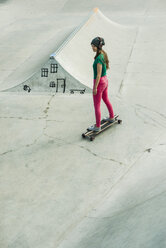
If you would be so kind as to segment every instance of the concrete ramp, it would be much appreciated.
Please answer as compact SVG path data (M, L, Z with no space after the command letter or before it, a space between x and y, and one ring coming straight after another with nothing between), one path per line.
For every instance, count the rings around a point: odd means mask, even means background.
M80 91L84 89L86 93L90 93L93 86L93 63L95 54L92 50L91 45L91 40L98 35L104 37L106 45L102 48L107 52L110 62L110 70L107 71L108 78L112 78L112 81L115 81L115 88L112 88L112 91L118 91L125 72L126 65L128 62L135 38L136 34L136 28L127 27L113 22L109 19L96 7L89 15L69 36L56 51L55 53L51 54L49 60L36 72L26 80L11 88L10 87L4 91L23 91L25 84L33 91L38 92L53 91L66 93L71 91L73 88ZM51 66L57 67L56 73L52 73ZM47 70L47 76L42 77L42 70ZM49 86L52 84L54 85L54 89Z
M95 37L99 36L104 37L106 45L103 48L108 54L110 61L111 70L107 72L109 77L111 77L112 66L118 66L124 68L128 60L132 47L135 35L135 29L120 25L114 22L109 19L97 8L95 8L92 14L82 27L78 27L78 31L72 34L58 50L52 55L64 69L80 82L90 88L93 86L92 80L93 76L93 70L92 66L93 62L93 58L95 55L91 48L91 40Z

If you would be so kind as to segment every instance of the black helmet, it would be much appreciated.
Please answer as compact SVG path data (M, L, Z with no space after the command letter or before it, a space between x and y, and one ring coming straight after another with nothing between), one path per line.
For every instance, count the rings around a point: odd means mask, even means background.
M101 49L103 45L105 45L104 39L100 37L98 37L94 38L91 42L91 44L95 45L97 48Z

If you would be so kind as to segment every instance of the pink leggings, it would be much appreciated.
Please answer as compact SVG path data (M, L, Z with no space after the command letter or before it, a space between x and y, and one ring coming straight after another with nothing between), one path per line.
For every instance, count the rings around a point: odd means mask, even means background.
M100 127L101 119L101 113L100 109L101 99L102 98L108 109L109 113L109 117L112 118L114 117L114 114L112 105L109 100L108 95L108 79L106 75L102 77L101 76L97 89L97 94L95 95L93 95L93 99L95 111L96 122L96 126L99 127ZM94 79L94 83L93 87L95 85L96 79Z

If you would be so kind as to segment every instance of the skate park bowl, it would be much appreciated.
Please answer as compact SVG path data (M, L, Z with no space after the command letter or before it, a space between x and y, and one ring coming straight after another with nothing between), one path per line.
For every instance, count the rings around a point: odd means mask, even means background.
M165 189L166 181L166 131L166 102L165 97L166 85L165 56L166 32L166 1L148 0L135 0L89 1L63 0L33 1L9 0L0 2L0 53L1 57L0 68L0 129L0 185L1 189L0 198L0 247L7 248L56 248L88 248L107 248L138 248L143 247L148 248L166 248L166 193ZM49 65L50 57L58 63L66 78L70 76L70 84L79 87L86 87L92 90L93 78L92 65L95 57L90 44L92 39L97 36L102 36L106 43L103 49L107 52L110 63L110 68L107 72L109 84L108 88L109 98L113 106L114 111L122 121L122 125L115 125L105 131L92 142L81 138L81 134L86 131L87 127L95 123L95 116L91 91L86 91L84 95L75 90L74 95L67 90L64 94L61 88L57 93L53 87L49 92L38 76L45 65ZM101 106L102 117L108 116L107 108L102 101Z

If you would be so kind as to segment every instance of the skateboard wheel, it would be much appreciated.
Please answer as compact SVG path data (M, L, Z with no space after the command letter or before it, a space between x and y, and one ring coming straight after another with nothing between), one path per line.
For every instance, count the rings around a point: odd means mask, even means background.
M82 137L85 138L85 134L83 132Z
M90 141L93 141L95 138L94 137L90 137Z
M118 120L118 124L121 124L122 122L122 120Z

